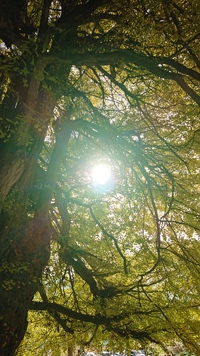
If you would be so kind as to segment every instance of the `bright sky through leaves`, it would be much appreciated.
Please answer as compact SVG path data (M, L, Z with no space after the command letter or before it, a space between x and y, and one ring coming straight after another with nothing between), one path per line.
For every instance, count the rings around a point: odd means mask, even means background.
M103 185L107 183L111 177L111 172L110 168L107 165L103 164L99 164L95 166L92 171L92 178L93 182L99 184Z

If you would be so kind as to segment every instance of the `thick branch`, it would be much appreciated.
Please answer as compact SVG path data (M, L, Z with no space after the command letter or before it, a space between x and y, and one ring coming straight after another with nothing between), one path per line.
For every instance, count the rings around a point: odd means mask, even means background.
M44 0L43 5L42 13L41 18L39 32L38 37L41 37L47 29L48 27L48 23L49 11L51 3L51 0Z
M48 215L48 213L53 191L54 191L61 163L65 153L65 148L70 138L71 133L73 129L73 121L70 121L68 117L67 119L57 123L56 131L57 135L56 141L51 158L46 175L46 179L44 183L44 188L40 196L37 206L37 210L44 215Z
M149 333L145 331L139 331L133 330L126 328L121 327L123 328L116 327L111 325L111 319L108 318L98 314L98 315L93 316L88 314L84 314L73 311L70 309L56 303L48 303L36 302L32 302L32 305L30 306L30 310L49 310L66 315L71 318L85 322L89 322L94 324L97 325L101 325L105 326L108 331L111 331L122 337L129 337L131 336L132 338L140 340L147 339L153 342L157 342L155 340L151 338L150 333Z
M174 68L175 69L180 73L184 74L196 80L200 81L200 73L190 68L189 68L182 64L178 62L173 59L169 58L162 58L161 61L158 57L158 61L159 61L163 64L167 64Z
M64 262L66 262L73 266L74 270L80 275L82 279L86 281L90 287L90 289L92 293L94 296L99 295L99 289L97 288L97 284L94 278L93 279L92 271L89 270L80 259L76 256L76 261L72 256L72 251L68 251L68 249L67 248L63 248L63 250L60 254Z
M157 58L145 56L144 54L138 53L133 50L117 50L112 52L96 53L93 52L80 54L79 55L75 54L63 53L58 52L53 54L49 53L44 55L44 60L48 63L57 62L65 64L73 65L91 66L108 65L112 65L117 62L122 61L127 63L131 63L141 68L145 68L151 73L161 78L172 80L176 82L185 92L187 94L200 106L200 96L191 88L188 85L184 80L182 74L186 74L190 77L194 78L200 81L200 75L199 73L189 69L187 73L185 67L177 62L177 69L179 66L180 73L173 72L164 68L160 67ZM175 61L173 61L173 67L175 67Z

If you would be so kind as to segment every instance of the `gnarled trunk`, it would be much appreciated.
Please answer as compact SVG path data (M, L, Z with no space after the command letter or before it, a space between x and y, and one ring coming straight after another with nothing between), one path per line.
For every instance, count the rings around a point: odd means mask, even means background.
M30 202L31 194L31 189L35 184L34 179L36 167L37 156L41 148L40 143L41 140L35 139L35 146L32 147L32 156L31 160L26 154L24 160L19 176L11 175L13 165L11 160L10 165L5 160L5 167L7 167L5 174L5 183L6 181L6 172L10 181L9 188L5 187L9 192L6 196L0 216L0 277L2 282L0 294L0 355L4 356L8 355L10 356L14 355L16 350L23 338L27 327L27 315L30 304L38 287L39 278L41 278L42 272L48 261L50 248L50 227L48 215L51 202L60 166L65 150L65 146L69 139L73 128L73 121L65 120L57 127L56 141L48 167L47 172L43 172L41 181L42 189L34 198L34 202ZM16 157L14 154L14 161Z
M4 225L3 240L4 243L1 247L1 263L0 276L1 280L0 301L0 311L1 315L0 322L0 355L5 356L10 356L14 355L16 350L23 338L27 327L27 315L30 303L37 289L38 281L41 275L43 269L48 261L49 255L49 248L50 236L48 223L47 219L37 216L23 223L15 228L13 222L11 228L6 224Z
M27 315L30 304L38 287L38 282L41 277L42 272L48 261L50 248L50 231L48 217L48 213L52 194L52 190L49 190L49 194L44 193L44 199L42 199L42 194L36 194L33 200L35 185L35 181L37 162L55 102L51 99L45 93L40 87L40 82L33 79L30 83L26 96L21 95L21 100L22 104L16 100L15 106L10 117L13 121L18 119L19 115L21 122L16 124L16 129L9 139L1 143L0 196L0 276L1 283L0 292L0 356L11 356L15 354L16 350L23 338L27 327ZM40 197L40 206L36 203Z

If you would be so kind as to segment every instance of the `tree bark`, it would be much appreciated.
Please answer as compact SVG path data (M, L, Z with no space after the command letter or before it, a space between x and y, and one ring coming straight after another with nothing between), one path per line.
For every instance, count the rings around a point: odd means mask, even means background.
M37 289L38 282L43 269L47 263L49 257L50 231L48 221L39 214L35 217L26 221L21 221L21 224L16 227L13 221L14 216L7 216L2 213L1 220L4 218L4 225L2 220L1 222L2 240L1 247L1 262L0 277L1 281L0 298L1 303L0 306L0 355L5 356L10 356L14 355L16 350L23 338L27 327L27 315L31 301ZM2 225L5 226L2 232Z
M43 188L35 202L35 208L34 216L28 213L25 196L27 187L29 187L29 199L31 192L32 180L35 174L35 164L40 146L40 140L36 139L31 152L35 153L32 159L25 157L23 166L21 163L20 174L16 175L18 165L14 166L15 162L6 163L9 169L5 172L5 178L4 193L6 197L0 217L0 229L1 233L0 248L0 278L2 282L0 293L0 356L10 356L14 355L16 350L23 338L27 327L27 315L30 305L35 293L38 289L38 285L44 268L47 264L49 258L50 244L50 226L48 214L59 171L61 161L65 152L65 147L70 137L74 121L70 122L69 118L60 123L57 126L56 140L47 171L43 174L42 183ZM9 178L9 186L6 185L6 177ZM22 201L22 208L18 207Z
M48 195L48 200L43 202L45 208L34 208L30 214L30 203L35 174L38 159L55 102L46 95L43 89L40 89L40 79L35 80L34 76L30 80L29 87L25 95L21 92L20 100L15 109L10 115L10 119L14 120L20 114L21 121L16 130L9 140L1 145L0 198L1 203L0 212L0 278L1 282L0 293L0 356L11 356L15 354L16 350L23 338L27 327L27 316L30 304L38 288L38 284L43 270L48 262L50 247L50 227L48 217L48 212L51 199L52 193ZM39 68L41 74L44 68L42 64ZM35 207L37 202L35 197Z

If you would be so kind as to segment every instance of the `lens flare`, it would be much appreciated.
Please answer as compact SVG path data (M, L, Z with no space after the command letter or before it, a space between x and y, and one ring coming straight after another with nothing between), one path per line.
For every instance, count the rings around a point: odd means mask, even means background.
M98 165L94 167L91 174L93 182L98 184L103 185L107 183L110 180L111 176L111 171L107 165L103 164L98 164Z

